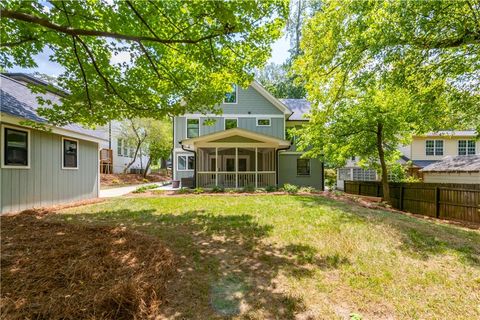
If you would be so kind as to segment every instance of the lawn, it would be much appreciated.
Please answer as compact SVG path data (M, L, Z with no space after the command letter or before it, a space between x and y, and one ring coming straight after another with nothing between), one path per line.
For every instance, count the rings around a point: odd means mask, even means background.
M394 213L370 209L317 196L295 195L215 196L188 195L113 199L106 202L63 210L56 215L47 215L42 221L72 226L129 229L147 237L157 246L166 246L173 256L175 267L165 286L159 313L161 318L209 319L226 317L256 319L341 319L358 316L368 319L472 319L480 317L480 232ZM136 254L139 259L152 253L128 252L129 259Z

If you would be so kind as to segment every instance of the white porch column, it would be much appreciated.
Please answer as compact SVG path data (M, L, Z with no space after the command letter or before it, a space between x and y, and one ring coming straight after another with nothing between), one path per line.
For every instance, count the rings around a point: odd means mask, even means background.
M219 162L218 157L218 147L216 147L215 150L215 185L218 186L218 160Z
M255 188L258 188L258 149L259 148L255 147Z
M238 188L238 147L236 147L235 150L235 188Z

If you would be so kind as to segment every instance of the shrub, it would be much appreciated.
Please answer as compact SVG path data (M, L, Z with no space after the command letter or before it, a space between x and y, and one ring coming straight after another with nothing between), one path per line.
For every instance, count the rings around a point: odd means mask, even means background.
M247 185L242 188L242 192L249 193L255 192L255 187L252 185Z
M150 181L148 179L144 178L142 180L143 182L147 183Z
M304 187L301 187L299 190L300 193L314 193L316 191L315 188L308 186Z
M193 193L197 194L201 194L205 192L205 191L202 187L198 187L194 189L193 188Z
M133 191L133 193L144 193L149 190L151 189L155 189L159 187L158 185L154 184L153 185L149 185L140 187Z
M192 192L192 190L188 188L184 188L184 187L179 189L175 192L178 194L187 194Z
M214 186L211 191L214 193L221 193L225 192L225 188L222 186Z
M270 186L265 187L265 191L268 192L273 192L277 191L277 187L272 185Z
M110 182L113 184L120 184L120 180L118 179L114 179Z
M255 191L255 193L264 193L267 191L263 188L257 188Z
M283 190L288 193L292 194L296 194L299 190L299 187L295 185L286 183L286 184L283 185Z

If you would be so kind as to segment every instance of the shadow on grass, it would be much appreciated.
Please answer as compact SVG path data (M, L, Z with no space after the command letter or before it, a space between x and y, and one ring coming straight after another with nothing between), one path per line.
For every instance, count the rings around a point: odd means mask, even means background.
M340 210L337 223L361 223L380 224L395 229L401 236L401 242L400 249L422 259L427 259L432 256L444 254L448 251L452 252L458 255L465 263L476 266L480 266L480 233L475 231L466 230L458 227L446 224L441 224L397 213L380 210L365 208L355 204L326 198L319 196L293 196L296 200L306 207L326 206Z
M297 313L305 309L302 299L286 295L276 287L275 279L280 273L300 277L309 277L313 276L312 264L327 268L334 268L349 261L340 257L327 257L317 260L315 248L307 246L288 246L284 247L268 244L264 239L273 230L271 225L259 225L252 216L244 214L236 215L214 215L204 211L188 211L177 214L155 214L155 209L139 210L128 210L105 211L94 213L61 214L62 219L89 224L120 225L157 236L176 254L178 264L177 273L167 284L167 303L160 316L172 318L208 319L241 314L247 317L293 319Z

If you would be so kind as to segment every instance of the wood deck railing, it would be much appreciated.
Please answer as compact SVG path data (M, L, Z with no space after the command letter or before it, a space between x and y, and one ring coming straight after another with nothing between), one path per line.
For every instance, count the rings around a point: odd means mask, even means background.
M256 171L228 172L197 172L197 186L205 188L211 188L215 186L222 186L226 188L241 188L249 186L260 188L270 186L274 186L276 183L275 171L262 171L254 172Z

